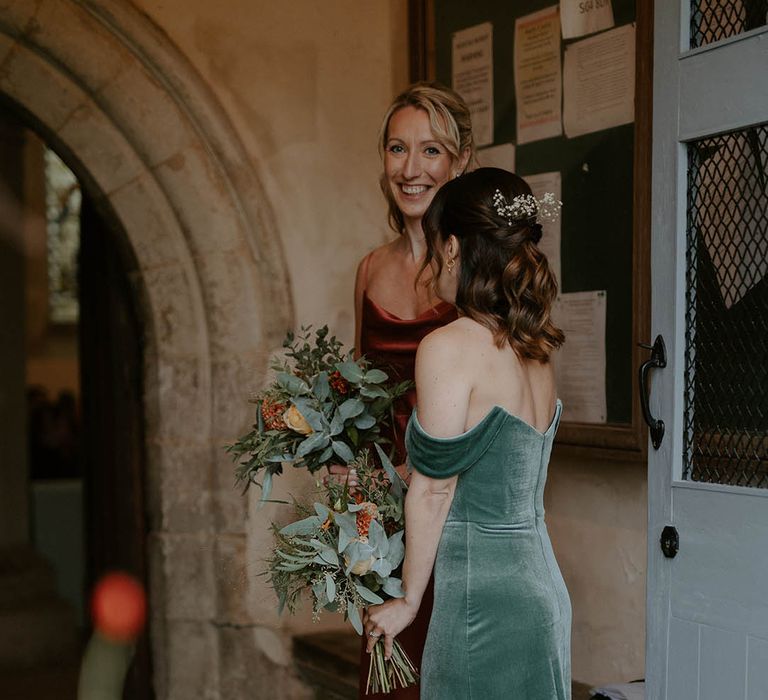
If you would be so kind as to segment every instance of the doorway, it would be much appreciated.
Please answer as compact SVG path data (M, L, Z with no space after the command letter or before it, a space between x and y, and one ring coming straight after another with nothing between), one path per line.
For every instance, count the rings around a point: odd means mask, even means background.
M91 632L87 609L88 594L97 578L108 570L123 569L147 583L142 342L143 323L139 311L137 265L124 235L96 193L79 181L54 149L29 128L23 115L2 111L4 150L19 157L3 161L4 191L14 192L19 215L14 219L21 227L14 240L21 241L22 289L0 301L2 305L22 304L16 311L26 329L19 341L23 356L24 394L17 398L26 408L26 436L15 436L24 444L25 459L3 465L24 475L20 496L27 502L25 521L14 549L28 551L26 570L33 569L40 592L17 605L31 622L50 617L50 609L58 610L57 624L43 625L31 636L21 664L15 662L4 688L22 698L74 698L81 649ZM126 684L126 698L153 698L148 634L141 638Z

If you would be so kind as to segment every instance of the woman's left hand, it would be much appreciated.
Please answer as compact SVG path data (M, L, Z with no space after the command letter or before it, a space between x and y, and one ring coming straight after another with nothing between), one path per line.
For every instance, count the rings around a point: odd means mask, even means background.
M383 604L368 607L364 614L364 631L367 637L367 652L371 653L380 636L384 638L384 654L386 659L391 658L394 637L409 625L415 617L419 607L409 604L403 597L387 601Z

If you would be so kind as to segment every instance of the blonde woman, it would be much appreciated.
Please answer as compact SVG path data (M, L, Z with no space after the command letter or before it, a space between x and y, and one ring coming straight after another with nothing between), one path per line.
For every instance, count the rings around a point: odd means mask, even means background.
M389 206L389 223L397 235L392 241L373 250L359 263L355 287L356 350L386 367L397 380L413 380L416 351L421 340L430 332L457 319L454 306L436 298L430 286L416 282L425 258L426 248L422 219L435 194L443 184L463 173L473 158L473 144L469 109L457 92L436 83L418 83L408 88L394 100L384 116L379 142L384 169L380 185ZM427 588L417 620L398 637L410 658L419 665L431 611L431 587ZM410 391L395 407L395 424L391 437L395 451L395 463L406 478L404 440L405 425L416 402L416 391ZM418 686L396 691L387 695L365 695L368 667L364 640L361 658L360 697L414 700L419 697ZM333 467L332 473L354 485L354 474L347 475L345 467Z

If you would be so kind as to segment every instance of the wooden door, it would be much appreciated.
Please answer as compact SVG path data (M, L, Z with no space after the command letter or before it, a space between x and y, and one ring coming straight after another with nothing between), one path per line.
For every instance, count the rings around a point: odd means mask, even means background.
M649 545L646 697L652 700L767 700L768 692L768 186L768 42L766 0L657 0L655 7L652 270L652 329L666 341L667 365L652 377L651 409L666 425L660 448L649 450ZM659 542L665 527L680 540L676 556L671 535L665 555Z
M107 571L116 569L128 571L147 583L146 547L147 525L145 516L143 411L142 406L142 329L136 310L135 295L129 280L131 257L121 245L119 233L106 226L88 198L84 196L81 217L81 246L79 262L81 392L83 416L82 440L86 497L86 528L89 590L96 579ZM149 700L153 697L148 635L144 634L139 642L136 655L126 683L125 699Z

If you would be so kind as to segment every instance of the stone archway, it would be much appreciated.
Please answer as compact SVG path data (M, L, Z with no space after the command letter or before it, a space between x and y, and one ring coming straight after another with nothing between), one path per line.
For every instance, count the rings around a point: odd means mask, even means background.
M249 614L227 595L213 572L240 567L245 556L244 503L232 489L231 466L220 448L247 419L241 393L260 380L270 350L277 346L292 318L290 292L280 244L263 190L224 112L193 68L153 24L128 3L117 0L0 0L0 94L19 106L71 160L79 176L98 190L126 233L139 264L147 335L145 408L147 417L151 538L149 542L155 677L158 698L215 698L227 684L220 666L227 642L220 630L248 623Z

